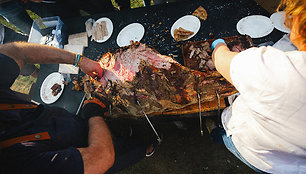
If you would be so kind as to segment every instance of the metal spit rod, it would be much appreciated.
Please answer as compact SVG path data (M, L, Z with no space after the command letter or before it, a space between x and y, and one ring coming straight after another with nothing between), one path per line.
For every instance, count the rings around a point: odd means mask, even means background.
M204 134L202 124L201 108L201 104L200 100L201 102L200 98L200 94L198 92L197 94L198 98L199 110L199 114L200 128L200 132L202 137Z
M78 108L76 114L77 116L79 112L85 99L86 95L86 93L85 93Z
M136 101L140 108L147 120L153 130L156 135L158 139L157 139L160 144L162 140L159 135L155 129L153 125L146 114L142 108L142 106L141 106L139 101L137 99Z
M218 121L218 125L220 122L221 117L220 112L220 96L217 91L215 91L216 93L217 98L218 102L218 115L217 117Z

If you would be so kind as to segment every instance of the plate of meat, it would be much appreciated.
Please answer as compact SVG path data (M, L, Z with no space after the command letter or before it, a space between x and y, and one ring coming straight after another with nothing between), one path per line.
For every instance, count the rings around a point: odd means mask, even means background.
M180 18L172 25L171 30L171 34L173 38L177 41L182 41L187 40L193 37L199 30L201 25L200 20L196 17L192 15L187 15Z
M260 38L266 36L272 32L274 28L274 27L271 20L268 17L260 15L253 15L242 18L241 21L240 19L236 26L238 32L242 35L248 35L252 38Z
M105 42L106 41L111 37L113 30L113 24L111 20L108 18L104 17L99 19L93 24L92 31L92 36L95 41L99 43Z
M43 82L41 86L40 92L40 96L43 102L47 104L50 104L55 102L61 95L63 91L64 87L64 82L63 84L64 79L63 75L57 72L56 72L49 74Z
M122 47L130 45L131 41L140 41L144 35L145 31L145 30L142 24L138 23L132 23L123 28L119 33L117 37L117 42L118 46Z

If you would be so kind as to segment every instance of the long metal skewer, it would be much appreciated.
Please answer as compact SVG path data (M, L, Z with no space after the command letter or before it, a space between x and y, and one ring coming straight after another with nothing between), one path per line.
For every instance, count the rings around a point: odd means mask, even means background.
M77 116L79 112L85 99L86 95L86 93L85 93L78 108L76 114Z
M199 114L200 128L201 136L203 136L204 132L203 133L202 122L201 109L201 104L200 95L201 94L197 93L198 98L199 110Z
M137 99L136 101L139 106L141 110L145 116L148 122L156 135L158 139L157 139L160 144L162 140L159 135L155 129L153 125L146 114L142 108L142 107Z
M220 108L220 96L217 91L215 91L216 93L217 98L218 102L218 119L217 117L218 121L218 124L222 123L219 121L221 121Z

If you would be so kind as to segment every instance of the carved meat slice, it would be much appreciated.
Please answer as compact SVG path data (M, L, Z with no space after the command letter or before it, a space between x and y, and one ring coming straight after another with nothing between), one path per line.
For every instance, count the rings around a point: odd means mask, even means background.
M94 38L97 42L97 40L101 40L106 36L108 36L108 32L106 26L106 22L104 21L100 22L102 23L97 23L94 28L93 34L94 36Z
M207 13L205 9L201 6L200 6L191 14L195 16L196 16L200 19L202 20L206 20L207 18Z
M111 109L112 116L120 116L124 115L137 116L144 116L135 100L138 100L147 114L158 113L179 109L197 103L197 93L201 94L201 101L213 101L216 97L216 90L222 96L228 96L236 92L235 88L223 78L220 74L215 71L199 72L183 66L170 57L160 54L155 50L143 44L135 43L133 45L117 52L113 54L109 53L105 54L99 61L100 64L104 71L103 77L98 81L86 75L84 81L90 82L83 85L91 85L85 89L92 89L90 92L95 96L105 101L105 104L112 105Z
M174 39L177 41L181 41L186 39L190 36L194 34L194 32L187 30L181 27L178 27L180 28L174 30Z

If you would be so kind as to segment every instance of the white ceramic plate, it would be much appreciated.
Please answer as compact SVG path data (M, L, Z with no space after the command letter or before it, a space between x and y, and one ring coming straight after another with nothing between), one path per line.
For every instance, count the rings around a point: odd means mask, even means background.
M271 20L268 17L260 15L252 15L243 18L237 23L236 27L238 32L242 35L248 35L252 38L260 38L265 36L269 34L273 31L274 27Z
M111 20L108 18L104 17L99 19L93 24L93 30L94 28L97 24L103 22L101 21L105 21L106 23L106 27L108 32L108 36L103 37L103 39L101 40L95 40L96 42L101 43L106 41L111 37L113 30L113 24Z
M63 75L57 72L55 72L50 74L49 74L43 82L41 86L40 92L40 96L43 102L47 104L50 104L55 102L61 95L64 89L64 85L63 82L64 78ZM62 90L55 96L52 95L52 91L51 87L56 83L60 85L61 85Z
M194 34L190 36L186 39L183 40L187 40L193 37L199 30L201 25L200 20L196 17L192 15L187 15L180 18L172 25L171 30L171 34L174 39L174 30L179 28L180 27L181 27L186 30L188 30L194 32Z
M290 29L286 27L284 23L285 21L285 12L281 11L282 12L277 12L273 13L270 17L270 19L272 22L275 28L281 31L286 33L290 33Z
M117 37L117 42L118 46L122 47L130 45L130 42L131 40L136 41L140 41L144 35L145 31L144 26L139 23L132 23L123 28L119 33Z

